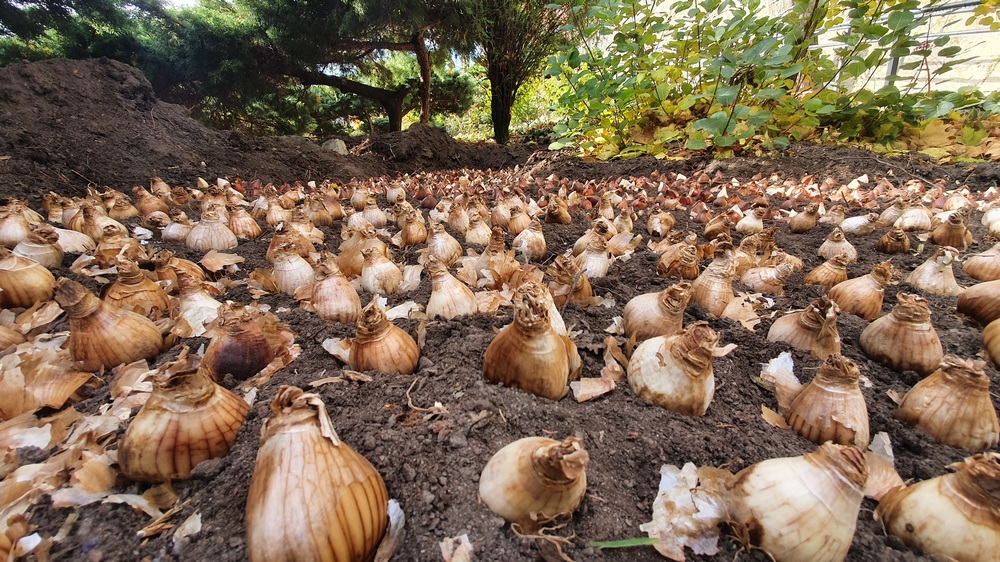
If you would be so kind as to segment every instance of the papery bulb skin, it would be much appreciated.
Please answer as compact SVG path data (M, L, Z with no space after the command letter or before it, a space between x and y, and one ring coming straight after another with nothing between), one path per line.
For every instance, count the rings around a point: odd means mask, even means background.
M902 539L904 543L935 559L969 562L996 561L1000 552L1000 456L996 453L982 453L950 466L955 472L896 489L882 497L874 515L888 533Z
M575 261L561 254L545 272L554 278L548 285L549 290L557 307L563 307L567 301L572 301L584 307L589 306L589 302L593 296L591 285L586 275Z
M356 322L361 313L361 301L357 292L339 269L334 257L329 255L317 265L315 272L318 280L308 289L308 307L304 301L302 307L315 313L325 320L335 322L349 324Z
M995 320L988 325L983 331L982 335L984 346L988 355L991 359L994 366L1000 367L1000 320Z
M470 288L457 279L450 273L445 265L432 256L428 256L427 268L432 284L432 292L425 310L428 318L433 319L440 316L448 321L460 316L473 315L478 313L478 306L475 295Z
M692 295L691 302L703 306L714 316L720 316L727 306L735 297L732 287L733 265L729 262L720 262L712 261L692 283Z
M847 241L842 230L839 227L834 229L820 247L817 252L820 257L829 260L841 255L846 255L849 263L857 260L857 251L851 243Z
M963 250L967 250L969 246L973 243L973 237L971 232L966 227L961 214L957 213L953 213L930 233L929 240L938 245L951 247Z
M784 285L790 277L796 270L793 264L785 262L772 267L760 267L748 269L741 277L741 283L752 289L769 295L780 296L784 294Z
M589 456L580 439L571 436L560 442L546 437L526 437L507 445L494 454L483 470L479 480L479 496L489 509L509 522L532 528L538 523L573 513L582 501L587 485L586 472Z
M927 231L931 230L932 226L931 216L927 209L921 205L917 204L908 207L900 216L893 225L895 227L907 232L914 232Z
M703 321L699 321L671 336L659 336L645 340L634 351L628 365L627 376L630 384L636 395L661 407L680 414L695 416L705 415L714 395L714 376L712 366L713 354L720 336Z
M727 214L723 213L711 219L707 222L703 233L705 239L709 240L713 240L721 236L731 236L731 232L732 222Z
M826 224L839 225L846 217L846 212L843 206L838 205L828 209L818 221L820 224Z
M1000 280L993 280L979 283L965 289L957 300L957 311L971 317L983 325L986 325L995 320L1000 319Z
M826 287L831 287L848 279L847 265L852 261L847 254L842 253L828 260L808 273L803 280L803 283L809 285L818 285Z
M361 251L364 259L361 271L361 289L372 294L394 294L398 292L403 279L402 272L398 266L387 258L382 251L376 248L366 248Z
M638 342L658 336L670 336L682 330L683 314L691 297L691 283L683 282L671 286L657 293L648 293L639 295L631 299L626 305L623 312L623 327L627 338L634 338Z
M877 228L883 228L892 226L899 217L900 217L907 207L906 202L898 198L892 204L884 209L879 215L876 225Z
M321 398L294 387L281 386L271 408L274 415L265 421L248 493L246 512L246 531L248 556L251 562L296 561L339 562L371 562L389 526L388 495L383 479L369 461L341 440L336 434Z
M527 261L539 261L543 259L547 252L547 245L544 236L541 222L535 219L529 223L528 227L523 230L514 239L512 243L512 248L525 257Z
M804 386L783 414L790 427L801 436L817 444L829 441L842 445L854 445L863 451L867 449L870 439L868 414L864 398L859 386L860 370L855 363L839 354L835 354L827 357L812 380Z
M798 457L778 458L757 463L736 474L731 487L730 513L738 523L745 526L752 543L762 549L778 562L839 562L845 560L852 541L868 475L863 453L854 447L825 443L811 453Z
M158 355L163 346L163 339L157 326L144 316L106 304L78 283L66 278L60 278L56 284L54 298L68 315L70 332L68 347L74 360L78 361L82 369L92 371L111 368L121 364L143 359L150 359Z
M919 382L906 394L893 414L898 419L916 427L938 442L975 453L996 447L1000 438L1000 423L990 397L989 388L990 379L983 370L984 363L970 360L964 360L952 355L948 355L943 358L939 368L933 373Z
M813 353L818 359L826 359L828 356L841 353L841 341L837 327L839 307L827 297L824 296L809 304L803 311L790 313L778 319L772 324L767 336L767 340L784 342L796 349Z
M909 237L903 229L893 228L877 240L875 247L876 251L888 254L902 254L910 251L911 245Z
M282 293L293 296L297 290L316 281L313 265L297 254L292 244L284 244L278 248L275 255L271 275L275 288Z
M763 219L767 213L767 209L761 208L755 208L752 212L743 217L736 225L736 230L745 235L751 235L764 230Z
M548 203L545 208L545 223L568 224L572 224L572 217L568 210L568 203L564 198L554 194L549 196Z
M829 298L837 304L843 312L854 314L867 321L871 321L881 315L884 298L885 289L891 281L893 273L893 269L890 262L886 261L875 265L870 273L863 276L841 282L831 288L828 294Z
M32 260L50 270L61 266L65 252L58 243L59 235L53 227L44 223L33 227L25 239L13 248L13 254Z
M676 219L668 212L664 210L654 210L647 220L647 232L652 236L663 237L670 233L676 223Z
M445 231L444 226L437 222L432 221L430 224L430 231L427 242L428 253L433 255L445 265L450 266L454 264L462 255L462 248L459 242L453 237Z
M356 334L351 346L349 357L350 368L359 371L378 371L392 374L409 375L416 371L420 353L419 347L410 335L387 319L384 310L378 301L378 295L374 295L372 300L363 310L357 322Z
M213 337L205 351L202 364L217 380L221 380L225 374L230 374L238 381L247 380L263 370L274 358L274 352L268 342L262 329L256 322L248 309L238 305L223 304L219 311L216 327L207 334Z
M49 270L35 261L13 254L4 247L0 247L0 308L28 308L39 302L44 302L52 298L56 282L55 278Z
M170 305L169 297L163 289L140 270L136 262L124 257L117 259L118 277L115 282L105 287L102 297L104 301L114 306L140 314L155 321L169 311Z
M930 321L930 310L927 301L920 296L906 293L897 294L898 303L890 313L875 320L862 332L859 343L862 350L870 358L898 372L911 370L925 376L936 370L941 361L943 354L941 343Z
M940 247L929 259L919 266L906 277L905 281L924 292L933 295L956 296L962 293L963 288L956 282L952 268L952 263L958 256L958 251L950 247Z
M963 271L971 277L979 281L991 281L1000 280L1000 243L998 243L985 252L966 257L962 267Z
M792 233L803 233L808 232L816 227L819 216L819 203L811 203L806 209L792 217L789 221L789 228Z
M202 461L226 456L236 440L237 434L249 410L249 403L215 383L205 371L199 369L198 361L192 356L186 356L173 363L162 367L153 378L153 392L138 414L132 419L121 441L118 460L123 473L134 481L159 482L190 478L192 469Z
M201 219L190 231L185 242L190 249L201 252L206 252L210 250L223 251L237 247L238 243L238 238L229 228L216 210L211 210L202 214Z
M698 248L693 245L688 245L682 243L670 249L663 253L657 263L656 267L657 275L667 278L677 278L689 280L697 279L700 274L698 255Z
M586 250L574 259L575 263L589 279L596 279L606 276L609 270L611 262L607 248L607 241L600 237L595 237L590 242Z
M845 235L854 236L865 236L873 232L879 216L873 213L869 213L865 215L847 218L840 222L839 227Z
M582 369L582 361L572 340L554 330L550 320L548 292L544 287L529 281L519 287L514 298L515 312L514 321L499 332L487 348L484 355L484 374L490 381L517 388L551 400L559 400L569 392L568 382L578 378Z

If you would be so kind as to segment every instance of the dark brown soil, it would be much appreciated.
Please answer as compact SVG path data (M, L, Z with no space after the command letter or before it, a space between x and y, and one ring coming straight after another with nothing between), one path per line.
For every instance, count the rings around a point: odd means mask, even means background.
M772 319L765 319L753 332L691 306L685 324L702 318L738 349L714 363L717 393L705 417L684 417L640 401L625 384L593 402L550 401L488 383L482 375L482 357L496 330L512 320L509 308L495 318L483 316L430 323L419 369L413 377L375 374L373 382L331 384L319 388L341 438L374 463L407 515L407 537L396 560L440 561L439 540L468 532L479 561L552 560L553 551L518 536L476 499L479 474L490 457L505 444L527 435L580 436L589 452L588 491L582 505L559 535L570 537L564 553L575 560L636 561L663 560L651 547L596 551L589 542L641 537L638 526L650 519L662 463L725 466L737 470L766 459L807 453L815 446L790 431L776 429L761 419L760 405L776 408L774 397L751 382L763 363L790 348L765 338ZM888 160L857 150L802 145L775 159L589 162L527 148L459 144L437 130L422 127L372 140L363 155L341 157L283 140L250 140L204 128L188 118L183 108L156 101L141 74L119 63L103 60L87 62L54 61L0 68L0 158L0 197L19 196L33 200L50 190L79 195L89 181L126 191L155 173L172 183L191 185L197 177L235 176L273 181L360 177L435 169L520 167L538 178L550 175L596 180L661 171L691 173L702 169L744 181L760 172L796 179L808 173L846 183L860 174L891 175L896 182L916 176L985 189L995 184L999 171L992 165L937 167L917 158ZM326 337L351 337L354 327L329 324L304 311L289 296L267 295L261 298L297 333L303 354L262 388L229 457L199 466L197 478L174 484L184 506L174 523L200 511L204 527L184 550L175 550L169 532L145 542L134 534L150 520L121 504L83 507L67 538L53 548L52 560L246 560L243 512L261 427L279 384L300 385L338 373L342 366L319 346ZM939 475L967 453L938 444L894 419L887 390L905 391L919 379L913 372L897 374L867 359L856 346L866 322L846 313L839 321L845 355L857 362L874 386L864 389L873 432L888 432L902 478L920 480ZM666 287L670 282L655 276L656 255L642 246L629 261L615 265L607 278L591 280L597 294L613 296L616 306L584 309L570 303L564 319L577 332L586 377L600 374L603 331L631 297ZM867 561L926 559L885 534L870 516L876 504L866 499L848 560ZM980 327L955 313L955 298L931 297L933 320L947 352L973 358L981 348ZM793 235L782 225L778 245L805 260L805 272L821 263L815 252L831 229L823 225L807 235ZM570 226L545 225L548 263L586 231L588 218L578 213ZM801 284L804 272L798 272L774 307L780 311L802 308L824 291ZM32 511L31 521L43 534L56 535L70 511L43 503ZM882 256L871 250L882 230L853 240L861 258L848 269L852 277L866 273ZM413 383L412 403L425 407L441 401L448 414L414 424L402 423L411 411L406 394ZM265 264L268 231L263 240L241 244L236 251L248 260L239 276ZM742 552L736 541L724 539L716 557L689 556L694 560L767 560L761 552ZM808 381L819 362L795 351L796 375ZM928 252L897 257L893 263L906 273L930 257ZM426 303L431 289L426 278L418 290L389 300ZM92 412L109 398L104 388L76 408ZM244 286L226 293L225 299L249 303L251 295ZM905 284L890 288L884 310L895 304L895 291L915 291ZM159 243L194 261L202 257L179 246ZM140 494L144 486L122 481L119 492ZM329 247L339 244L339 228L325 229ZM677 211L678 228L702 229ZM397 324L415 335L418 323L407 320ZM987 369L995 389L1000 383L997 370ZM956 269L960 285L974 282ZM402 258L414 264L415 252Z

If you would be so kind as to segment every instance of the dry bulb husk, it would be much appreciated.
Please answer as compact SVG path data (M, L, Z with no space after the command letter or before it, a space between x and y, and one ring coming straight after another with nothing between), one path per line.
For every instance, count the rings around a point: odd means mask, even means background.
M428 256L427 268L432 284L431 294L425 310L428 319L439 317L450 320L460 316L472 315L478 313L478 305L475 295L469 287L464 284L451 274L445 265L432 256Z
M932 227L931 213L922 205L917 205L909 206L900 216L895 222L893 226L906 232L929 231Z
M577 509L585 493L587 484L586 473L589 456L580 439L572 436L560 441L544 437L526 437L506 445L493 455L483 470L479 482L479 496L489 509L509 522L518 524L523 529L533 529L558 517L570 514Z
M982 326L1000 318L1000 280L979 283L965 289L957 300L957 311L976 319Z
M843 312L854 314L867 321L871 321L881 315L884 298L885 289L892 280L893 270L890 260L875 265L870 273L863 276L841 282L831 288L828 294L829 298L837 304Z
M230 214L228 227L239 240L252 240L262 236L262 230L260 226L245 208L241 206L237 206Z
M430 226L430 231L427 243L428 254L436 256L435 257L447 266L453 265L462 255L462 248L460 244L456 239L446 232L443 225L439 222L431 221Z
M860 335L860 347L868 357L898 372L911 370L925 376L936 370L940 363L943 355L941 343L931 322L929 305L925 299L917 295L900 292L897 296L898 303L889 313L873 321Z
M20 243L25 240L30 232L30 225L27 219L23 214L4 209L0 213L0 245L4 246L9 249L13 249Z
M774 322L770 327L767 338L770 341L778 341L786 343L796 349L810 352L822 360L831 355L841 353L841 341L837 327L838 305L824 295L812 303L804 310L787 314Z
M515 319L497 334L486 350L484 356L484 375L491 381L518 388L535 395L552 400L560 400L568 391L568 381L578 379L583 366L575 344L570 339L553 328L550 318L551 297L545 287L530 281L520 286L514 296Z
M833 258L839 255L846 254L850 262L857 260L857 251L851 243L846 240L844 233L840 228L835 228L828 236L818 250L818 255L828 260Z
M667 211L660 209L652 212L647 220L647 231L651 236L663 237L667 235L673 228L676 222L673 216Z
M312 264L299 255L292 244L285 244L280 246L275 254L271 278L277 290L288 295L293 295L301 288L311 284L316 280Z
M991 281L1000 280L1000 243L997 244L985 252L966 257L962 267L964 272L971 277L980 281Z
M705 414L714 395L715 388L712 361L715 356L723 355L729 351L717 347L720 337L705 321L699 321L670 336L658 336L643 341L633 352L627 368L627 378L636 395L661 407L680 414L700 416Z
M399 292L403 279L403 273L397 265L386 257L384 253L377 248L364 248L362 254L364 259L361 271L361 290L374 294L394 294Z
M161 250L153 254L152 259L154 265L156 276L158 281L170 282L170 292L176 291L178 287L178 283L177 270L182 270L194 280L199 282L207 280L207 275L203 269L197 264L189 260L181 258L177 258L173 252L169 250Z
M840 222L838 226L846 235L853 236L865 236L872 233L874 230L879 216L873 213L869 213L864 215L847 218Z
M390 503L384 481L372 464L340 439L334 429L321 398L295 387L281 386L271 406L273 416L265 421L248 494L246 513L247 553L251 562L270 562L280 560L307 560L321 562L373 561L384 537L392 537L397 529L390 529Z
M57 268L61 265L65 252L59 244L59 235L54 228L46 224L41 224L33 227L26 238L13 248L13 254L32 260L49 269Z
M143 315L155 321L169 311L170 302L168 296L162 287L145 275L136 262L125 257L116 259L118 276L115 282L106 286L102 292L102 297L104 301L111 305Z
M315 273L318 280L311 285L303 287L296 295L302 302L302 308L315 313L321 318L328 321L343 323L355 323L360 315L361 311L360 296L340 270L333 256L328 256L315 267Z
M797 434L817 444L829 441L843 445L854 445L863 451L867 449L870 439L868 414L864 398L859 386L860 370L854 362L839 354L832 354L825 359L812 380L793 395L784 396L778 391L780 409L788 424ZM787 405L782 405L782 401L787 401Z
M363 310L357 322L356 334L351 344L349 362L351 369L359 371L378 371L391 374L410 375L416 370L420 352L416 342L408 333L396 326L386 317L385 310L380 303L378 295L374 295L372 300Z
M973 243L973 237L971 232L967 229L962 217L959 213L955 212L947 216L949 217L930 232L929 240L936 244L960 249L964 251Z
M804 233L814 229L819 218L819 203L811 203L801 212L792 217L789 221L789 228L792 233Z
M893 415L899 420L917 427L938 442L975 453L996 447L1000 436L1000 424L989 393L989 378L983 370L984 362L962 359L952 355L945 355L938 369L915 385L904 397Z
M225 374L230 374L238 381L247 380L263 370L274 358L274 353L262 329L257 323L251 310L241 305L233 304L224 304L219 308L217 321L204 335L212 338L205 352L201 365L216 380L221 380Z
M199 368L197 357L185 354L173 363L161 367L153 377L153 392L126 430L119 448L119 464L124 474L134 480L158 482L189 478L193 468L203 461L227 455L249 410L249 403L215 383L206 371Z
M949 247L940 247L929 259L919 266L906 277L905 281L924 292L933 295L956 296L962 293L964 289L956 282L952 268L952 264L959 254L956 249Z
M540 261L545 257L547 250L547 245L544 236L541 222L534 218L524 230L513 239L512 248L520 254L524 256L526 261Z
M725 470L708 467L697 468L689 462L682 469L669 465L662 466L659 492L653 504L653 520L639 527L657 541L655 546L661 554L674 560L684 560L684 547L690 547L697 554L718 554L719 524L729 523L745 546L760 548L775 562L840 562L846 558L854 533L868 475L863 453L855 447L827 443L803 456L771 459L753 465L734 475Z
M595 236L589 242L587 247L584 251L574 258L574 262L589 279L596 279L606 276L610 268L611 260L607 247L607 242L603 237Z
M671 286L657 293L648 293L639 295L630 300L626 305L623 312L623 326L626 337L633 338L638 342L658 336L670 336L682 330L683 314L691 297L691 283L682 282Z
M847 265L851 263L850 255L842 253L829 259L809 272L805 277L803 281L804 284L818 285L826 287L831 287L848 279Z
M950 466L955 472L898 489L884 496L875 512L875 519L880 522L888 533L900 538L905 543L936 559L964 562L980 562L997 559L997 554L1000 550L1000 455L993 453L982 453Z
M985 349L995 366L1000 367L1000 320L995 320L984 328L982 336Z
M691 280L697 279L700 274L698 255L698 250L696 246L681 243L668 248L661 256L656 265L657 274L662 277L669 278L677 278Z
M216 210L210 210L202 214L198 223L191 229L185 241L186 245L193 250L201 252L206 252L210 250L222 251L238 247L237 237Z
M733 265L726 260L721 261L715 260L706 267L698 277L692 283L692 296L691 301L704 307L715 316L720 316L727 306L735 297L732 287Z
M784 294L784 285L790 277L796 270L793 264L785 262L772 267L758 267L749 269L742 275L740 280L742 284L756 291L771 295L780 296Z
M546 272L554 279L548 283L548 288L557 307L563 307L569 300L583 307L594 305L598 299L594 299L591 285L586 275L572 258L560 254Z
M13 254L5 247L0 247L0 308L25 308L52 298L56 282L54 276L47 268L32 260Z
M888 254L902 254L910 251L911 243L908 235L901 229L897 228L893 228L877 240L875 247L876 251Z
M60 278L56 284L55 299L68 315L70 333L68 347L73 358L80 363L81 368L90 371L109 369L120 364L155 357L163 347L163 339L157 326L144 316L106 304L78 283L66 278Z

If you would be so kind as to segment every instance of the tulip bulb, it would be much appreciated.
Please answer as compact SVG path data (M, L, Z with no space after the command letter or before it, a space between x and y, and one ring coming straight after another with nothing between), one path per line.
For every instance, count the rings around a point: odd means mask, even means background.
M852 244L846 240L844 233L840 228L835 228L820 247L817 252L819 256L829 260L839 255L844 254L848 257L849 262L854 262L857 258L857 251Z
M420 353L417 343L408 333L396 326L386 317L384 309L379 302L378 294L372 300L362 311L357 323L356 334L351 344L349 359L350 368L359 371L377 371L394 374L409 375L416 371Z
M574 259L574 262L589 279L596 279L606 276L610 268L611 260L607 248L607 241L598 236L591 239L585 251L584 251Z
M275 255L271 277L276 289L282 293L293 296L300 288L313 283L316 279L312 265L297 253L292 243L286 243L279 247Z
M651 213L647 220L647 231L651 236L663 237L667 235L673 228L676 222L673 216L667 211L661 209Z
M656 269L659 276L667 278L677 278L689 280L697 279L700 274L698 255L698 247L682 243L674 246L663 253L657 263Z
M546 241L543 234L541 222L534 218L523 231L514 238L512 248L525 257L525 261L540 261L545 257L547 249Z
M868 474L863 454L855 447L825 443L812 452L802 456L767 460L751 466L736 474L731 487L730 514L750 531L751 540L775 560L781 562L839 562L845 559L852 542Z
M799 435L817 444L829 441L843 445L853 445L864 451L868 447L870 434L867 407L859 386L860 370L854 362L838 353L827 356L812 380L801 389L782 413L791 428Z
M545 210L545 223L572 224L572 217L568 210L568 203L565 198L555 194L550 194Z
M371 463L340 439L336 433L320 396L287 386L281 386L271 406L273 416L265 421L248 494L246 510L246 536L250 562L268 562L280 560L307 560L321 562L351 562L372 560L384 537L391 537L388 494L383 479Z
M658 336L643 341L634 351L628 364L627 375L630 384L636 395L661 407L680 414L696 416L704 415L714 395L715 388L712 362L720 337L705 321L699 321L670 336Z
M828 209L818 221L820 224L827 224L838 225L846 219L846 211L842 206L838 205Z
M4 246L9 249L13 249L20 243L25 240L30 232L30 226L28 220L23 214L5 210L0 211L0 245Z
M975 319L981 324L986 325L1000 317L1000 280L979 283L965 289L957 300L957 311Z
M238 238L229 228L216 210L210 210L202 214L201 219L190 231L185 242L190 249L200 252L206 252L210 250L223 251L237 247L238 243Z
M589 456L580 439L571 436L561 441L543 437L526 437L508 444L493 455L483 470L479 482L479 496L489 509L509 522L516 523L530 530L542 523L573 512L577 509L586 491L586 472Z
M49 270L35 261L13 254L5 247L0 247L0 308L28 308L39 302L51 300L56 283L55 278Z
M70 336L68 342L68 347L74 360L79 361L83 370L93 371L112 368L120 364L155 357L163 347L163 339L157 326L144 316L106 304L77 282L61 277L56 284L54 297L69 317Z
M794 265L786 262L772 267L760 267L748 269L741 277L741 283L756 291L771 295L780 296L784 294L784 285L790 277L795 271Z
M170 302L168 296L162 287L153 281L140 269L135 261L125 257L116 259L117 265L118 277L115 282L105 287L102 293L103 300L111 305L140 314L154 320L160 319L164 313L169 311Z
M658 336L669 336L681 331L684 311L691 297L691 283L683 282L671 286L657 293L648 293L639 295L633 298L626 304L623 314L623 326L626 337L633 338L638 342Z
M905 543L936 559L975 562L996 560L1000 545L1000 454L983 452L951 466L956 472L893 490L882 498L875 512L875 519L881 523L888 533L900 538Z
M930 310L927 301L921 296L900 292L897 296L898 303L890 313L875 320L860 335L860 347L868 357L898 372L911 370L923 375L929 374L938 368L943 355L941 343L930 321Z
M885 288L891 282L893 271L890 261L886 261L875 265L870 273L863 276L841 282L831 288L828 294L829 298L837 304L843 312L854 314L867 321L871 321L881 315L884 298Z
M436 258L447 266L453 265L462 255L462 248L460 244L456 239L446 232L443 225L439 222L431 221L430 226L430 231L427 242L428 253L435 256Z
M964 272L971 277L980 281L991 281L1000 280L1000 243L997 244L985 252L967 257L964 262L962 267Z
M894 417L923 431L937 441L946 445L965 449L975 453L996 447L1000 438L1000 424L989 393L990 380L983 370L984 363L970 360L964 360L952 355L948 355L943 358L938 369L915 385L903 398L899 406L893 413Z
M848 279L847 267L851 262L850 257L846 254L842 253L829 259L809 272L804 278L803 283L827 287L831 287Z
M444 264L432 256L428 256L427 269L432 281L432 291L425 311L428 319L433 319L439 316L447 320L452 320L459 316L473 315L478 313L478 305L475 295L470 288L453 276Z
M361 251L364 259L361 271L361 290L374 294L394 294L398 292L403 279L403 274L399 267L385 256L384 252L376 248L366 248Z
M206 371L199 368L196 356L185 356L172 363L161 367L153 378L153 390L149 398L129 425L120 443L118 460L123 473L133 480L159 482L190 478L192 469L203 461L226 456L236 441L237 435L249 409L249 403L215 383Z
M873 232L879 216L873 213L869 213L865 215L847 218L840 222L839 227L845 235L856 236L865 236Z
M321 318L328 321L348 324L356 322L361 312L361 305L358 293L339 269L335 260L331 255L318 264L315 270L317 281L310 286L300 289L304 293L295 295L302 300L302 308L315 313Z
M824 296L811 303L804 310L788 314L775 321L770 327L767 338L770 341L778 341L786 343L796 349L809 352L821 359L826 359L829 355L839 354L841 350L841 342L837 326L838 306L828 298Z
M703 233L705 239L709 240L713 240L721 236L731 236L731 232L732 222L727 214L721 213L707 222Z
M925 231L931 230L932 226L931 215L929 211L921 205L908 206L907 208L894 223L893 226L906 232Z
M237 206L230 214L228 227L239 240L253 240L262 236L262 230L260 226L245 208L241 206Z
M43 223L32 227L26 238L14 247L13 254L32 260L49 269L60 268L65 252L58 243L59 235L54 228L49 225Z
M547 286L557 307L564 307L567 301L572 301L584 307L589 306L593 298L592 287L586 275L573 260L564 255L559 255L546 272L546 273L554 278Z
M900 254L909 252L911 247L910 240L906 232L898 228L893 228L877 240L875 247L876 251L889 254Z
M792 217L789 221L789 225L791 233L803 233L812 230L817 224L819 217L819 203L811 203L808 207L801 212Z
M907 208L906 202L897 198L894 202L880 213L877 221L876 222L876 227L881 228L892 226Z
M973 243L973 237L971 232L966 227L961 215L957 213L953 213L930 233L929 239L936 244L943 246L948 246L965 250Z
M736 230L741 233L746 235L750 235L764 230L763 219L767 212L767 209L758 207L738 221L736 225Z
M203 336L212 338L205 351L202 365L215 380L221 380L225 374L230 374L238 381L243 381L251 378L265 368L274 358L274 353L263 331L248 308L234 304L223 304L218 311L218 317L215 323Z
M987 354L992 360L994 365L1000 367L1000 320L995 320L985 327L982 334L983 341Z
M958 251L950 247L939 247L935 253L925 262L919 266L906 277L905 281L924 292L933 295L956 296L962 293L963 288L956 283L951 263L958 257Z
M486 349L483 362L484 374L490 381L521 389L532 394L552 400L560 400L568 391L568 382L578 378L582 369L582 361L572 340L554 330L550 318L548 290L535 283L529 282L521 285L514 296L515 313L513 322L501 330Z
M720 316L727 306L735 297L732 287L732 264L728 262L718 262L712 261L692 284L692 302L703 306L714 316Z

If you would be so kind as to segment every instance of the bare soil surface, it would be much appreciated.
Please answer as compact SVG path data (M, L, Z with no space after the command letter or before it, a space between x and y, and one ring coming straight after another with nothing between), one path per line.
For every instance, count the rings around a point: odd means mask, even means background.
M412 377L372 373L373 382L329 384L319 388L340 437L372 462L407 515L407 536L395 560L440 561L439 540L467 533L481 561L558 560L555 550L536 540L523 539L476 499L479 475L489 458L505 444L526 436L581 437L589 453L588 490L580 508L557 534L568 538L563 553L577 561L662 561L651 547L599 550L589 543L645 536L637 527L650 519L662 464L724 465L734 471L770 458L805 454L815 445L761 419L761 405L777 409L776 399L751 381L764 363L790 347L765 339L773 318L765 318L752 333L734 321L716 319L697 306L690 306L684 324L703 319L738 349L714 362L717 391L705 417L685 417L637 399L626 383L594 401L578 404L570 397L557 403L487 382L482 373L483 354L498 329L511 322L512 312L429 323L419 369ZM531 146L503 147L457 143L441 131L420 126L361 144L362 153L340 156L285 139L250 139L205 128L188 117L183 107L160 103L139 71L114 61L48 61L0 68L0 198L25 197L37 210L40 196L49 191L81 196L89 183L128 191L156 174L172 184L193 185L196 178L237 177L277 182L331 178L340 180L463 168L514 168L537 179L553 175L583 180L704 171L745 182L759 172L796 180L808 174L845 184L857 176L888 177L896 184L915 177L983 190L995 185L1000 173L995 165L936 166L920 158L889 159L854 149L801 145L773 159L584 161ZM145 541L135 534L151 520L123 504L85 506L49 560L246 560L244 508L261 429L279 385L300 385L338 373L344 367L319 346L328 337L352 337L354 327L327 323L300 308L293 298L271 293L259 298L296 332L303 353L262 388L229 456L200 466L194 479L173 484L183 506L174 523L200 511L204 527L182 550L175 547L169 532ZM969 453L938 444L893 418L887 390L906 391L920 379L914 372L895 373L868 359L857 346L865 321L845 313L838 322L845 355L856 362L872 384L864 388L872 432L887 431L895 450L897 470L905 480L936 477ZM629 260L615 264L606 278L591 280L596 293L614 298L615 307L582 308L570 302L563 317L576 332L586 377L599 376L604 331L631 298L671 284L655 275L656 256L644 243ZM792 234L781 225L777 244L805 261L771 311L802 309L825 291L801 283L806 272L824 261L815 252L832 228L824 224L807 234ZM971 359L981 351L981 326L955 313L955 298L927 296L945 352ZM885 533L871 517L875 502L865 500L848 561L927 560ZM586 232L590 218L577 212L571 225L544 225L548 249L542 268ZM56 535L71 512L43 502L31 511L30 521L42 534ZM851 278L864 274L885 257L872 250L883 228L870 235L850 239L861 255L849 268ZM263 256L272 232L265 227L265 237L233 250L247 259L237 277L267 264ZM716 557L688 556L692 560L768 560L764 553L744 550L736 540L725 538ZM410 300L426 305L431 287L426 277L416 291L390 298L390 305ZM906 274L928 258L934 246L919 254L894 257L894 265ZM794 351L796 375L808 382L818 361ZM92 413L109 399L106 385L74 407ZM426 420L412 408L441 403L449 413ZM884 312L895 304L897 291L919 292L902 282L887 291ZM235 287L223 298L248 303L253 297L245 287ZM156 243L196 262L202 256L179 245ZM684 211L677 211L677 228L701 232ZM140 494L147 486L120 480L117 491ZM339 227L326 229L327 247L340 243ZM415 336L418 322L404 319L396 323ZM956 267L956 278L964 287L976 283ZM76 256L68 255L57 275L74 276L67 268ZM987 367L993 390L1000 386L1000 373ZM397 259L415 264L416 252L400 252ZM971 222L977 241L985 234L976 217ZM176 355L176 349L161 354L158 364ZM205 339L187 341L195 350ZM645 234L645 217L635 226Z

